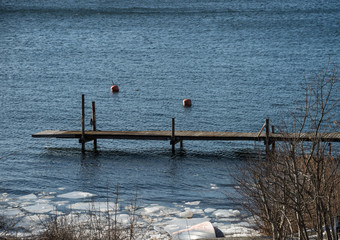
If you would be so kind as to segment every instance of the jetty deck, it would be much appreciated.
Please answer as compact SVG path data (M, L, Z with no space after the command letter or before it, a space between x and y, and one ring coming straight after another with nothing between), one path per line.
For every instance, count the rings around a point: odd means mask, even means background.
M267 134L266 132L262 133L236 132L218 132L196 131L76 131L54 130L48 130L33 134L32 137L39 138L68 138L79 139L79 142L82 143L82 150L85 151L85 142L93 141L95 150L97 149L97 139L113 139L148 140L170 140L170 144L172 145L172 152L175 152L175 144L179 142L182 149L183 145L183 140L206 140L217 141L221 140L226 141L264 141L266 148L266 152L270 151L269 146L272 145L272 151L275 147L275 141L312 141L335 142L340 142L340 133L324 133L316 135L313 133L304 133L300 134L294 133L271 133Z
M93 141L94 149L97 149L97 139L120 139L143 140L170 140L173 153L175 150L175 145L179 142L182 149L182 143L184 140L225 141L264 141L267 153L270 149L270 144L274 150L275 148L275 141L312 141L335 142L340 142L340 133L320 133L316 135L315 133L274 133L274 127L269 125L269 119L266 119L264 124L259 132L223 132L195 131L181 131L175 130L175 119L172 117L171 131L99 131L96 129L96 125L95 102L92 102L92 116L91 120L92 126L92 131L85 130L85 104L84 95L82 95L81 131L73 130L47 130L31 135L35 138L60 138L79 139L79 141L82 145L82 150L85 151L85 143L89 141Z
M265 141L267 137L272 141L292 141L297 139L303 141L314 141L317 139L324 142L340 142L340 133L320 133L316 137L314 133L303 133L299 134L295 133L271 133L267 136L266 133L236 132L219 132L197 131L175 131L173 136L172 131L85 131L84 136L87 141L98 139L121 139L144 140L171 140L175 136L176 141L185 140L214 140L237 141ZM32 137L39 138L76 138L81 139L82 135L82 131L52 130L46 130L41 132L33 134Z

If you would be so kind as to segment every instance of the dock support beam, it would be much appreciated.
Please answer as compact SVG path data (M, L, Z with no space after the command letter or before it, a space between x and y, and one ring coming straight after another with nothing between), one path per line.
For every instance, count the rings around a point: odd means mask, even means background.
M91 121L92 125L92 130L95 131L96 131L96 116L95 107L95 103L96 102L92 101L92 117ZM97 139L94 139L93 142L93 148L96 152L97 150Z
M82 94L82 105L81 122L81 137L80 141L82 145L82 152L86 151L85 150L85 141L86 143L85 138L85 96L86 95Z
M175 146L176 142L175 137L175 118L172 118L172 127L171 138L171 142L170 142L172 146L172 153L175 153Z
M275 141L273 141L271 142L272 146L272 154L275 154ZM275 128L272 124L271 129L271 133L275 133Z
M269 131L270 127L269 123L269 119L265 119L265 132L266 136L265 143L265 148L266 154L267 156L270 152L270 147L269 149L270 141L269 136L270 132Z

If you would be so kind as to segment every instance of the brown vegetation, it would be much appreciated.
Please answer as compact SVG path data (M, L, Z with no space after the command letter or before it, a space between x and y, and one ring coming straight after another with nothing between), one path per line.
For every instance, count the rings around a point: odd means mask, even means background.
M339 156L332 156L330 144L317 139L312 142L303 142L298 139L275 146L277 150L264 158L260 156L257 160L252 159L243 171L243 176L236 179L240 186L240 194L245 198L244 207L252 213L260 229L265 235L271 235L273 239L283 239L296 237L300 239L308 239L312 236L317 239L326 238L330 240L337 240L334 217L340 214L340 170L339 166L340 160ZM307 131L312 132L317 137L318 133L328 131L331 126L333 132L339 129L339 125L332 114L338 106L338 96L335 89L337 78L334 70L330 72L328 68L305 88L303 106L293 113L290 124L286 124L285 131L280 132L294 131L300 134Z

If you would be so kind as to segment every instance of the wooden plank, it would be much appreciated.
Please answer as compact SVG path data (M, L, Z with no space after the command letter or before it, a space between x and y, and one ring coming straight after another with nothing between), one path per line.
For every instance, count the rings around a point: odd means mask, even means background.
M32 137L33 137L40 138L38 137L45 138L55 138L59 135L61 135L65 134L70 131L56 130L47 130L37 133L33 134Z
M177 140L227 140L250 141L264 141L266 137L265 133L261 133L260 136L256 133L236 132L216 132L194 131L175 131L175 136ZM172 131L86 131L84 132L86 140L103 139L130 139L153 140L172 140ZM313 141L317 140L335 142L340 142L340 133L326 133L320 134L316 137L313 133L304 133L299 135L295 133L270 133L269 138L273 141L290 141L295 139L299 141ZM78 131L48 130L33 134L32 137L41 138L81 138L83 132Z

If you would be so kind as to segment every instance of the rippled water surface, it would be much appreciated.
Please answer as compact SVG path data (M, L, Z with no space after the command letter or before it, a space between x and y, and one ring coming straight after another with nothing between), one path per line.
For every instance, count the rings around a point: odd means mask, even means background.
M254 143L238 142L184 142L184 150L172 154L169 142L100 140L98 153L92 152L92 143L87 143L87 152L82 154L77 140L33 139L31 134L48 129L80 130L81 94L86 94L86 127L90 129L91 100L96 102L97 126L99 130L171 130L171 117L176 117L176 130L228 131L259 131L265 119L269 117L273 124L278 123L284 113L294 108L294 101L300 97L299 92L305 77L313 76L330 61L336 65L340 64L340 4L338 0L326 1L233 1L218 0L214 1L156 1L152 0L132 1L87 0L81 1L38 1L0 0L0 117L0 194L19 196L32 193L84 191L96 194L97 198L105 198L108 188L120 185L121 198L127 198L137 192L142 203L168 205L175 202L201 201L201 207L224 208L237 207L225 197L234 194L233 183L230 173L237 173L236 166L245 161L249 154L255 154ZM194 106L188 110L182 107L183 98L191 98ZM109 93L113 81L121 89L117 95Z

